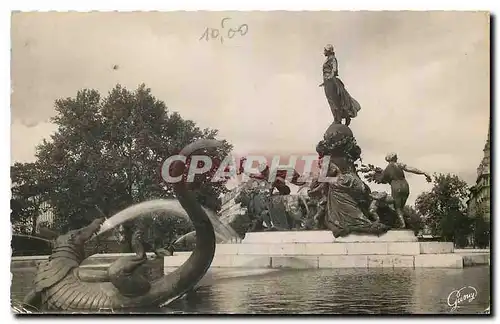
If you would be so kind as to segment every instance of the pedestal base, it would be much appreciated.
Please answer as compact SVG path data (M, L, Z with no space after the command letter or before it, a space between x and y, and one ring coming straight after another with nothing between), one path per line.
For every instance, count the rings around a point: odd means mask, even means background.
M247 233L244 240L239 244L217 244L216 254L211 267L259 268L344 268L405 267L409 268L428 267L462 268L464 264L462 255L454 253L453 242L419 242L411 230L392 230L380 236L360 235L351 235L341 238L335 238L330 231L296 231ZM165 266L167 272L181 265L189 256L191 252L182 252L164 258Z
M345 237L341 237L335 238L331 231L321 230L323 231L302 231L264 232L246 233L245 237L242 241L243 244L264 244L287 243L334 243L357 242L417 242L418 240L413 231L407 230L391 230L379 236L372 235L352 234Z

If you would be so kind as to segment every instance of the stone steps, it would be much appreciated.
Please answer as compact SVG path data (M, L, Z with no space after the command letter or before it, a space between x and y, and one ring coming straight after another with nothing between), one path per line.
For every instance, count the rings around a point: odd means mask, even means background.
M244 255L216 254L212 263L211 267L216 268L291 268L301 269L348 268L413 268L428 267L451 268L463 268L463 256L452 253L445 254L396 255L296 255L292 256L282 255ZM164 266L167 273L183 264L189 256L189 252L164 258Z
M449 242L367 242L347 242L345 243L286 243L264 244L259 243L253 244L218 244L216 250L216 255L274 255L278 256L283 255L381 255L410 255L431 254L454 253L453 243Z
M380 236L360 235L355 234L340 238L335 238L330 231L299 231L247 233L244 239L240 244L217 244L215 256L211 266L217 268L295 268L299 269L316 268L371 268L386 267L390 268L401 267L409 268L426 267L463 268L463 256L454 253L453 242L419 242L412 231L404 230L393 230ZM164 264L166 271L179 266L187 260L191 252L181 252L164 258Z

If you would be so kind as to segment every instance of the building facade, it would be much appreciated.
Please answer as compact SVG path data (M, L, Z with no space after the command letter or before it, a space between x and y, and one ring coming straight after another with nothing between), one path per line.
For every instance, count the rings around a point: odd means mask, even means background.
M472 217L476 217L476 215L483 214L484 220L490 221L491 211L490 204L491 200L490 196L491 188L491 177L490 170L491 172L490 149L490 131L488 131L488 137L483 151L484 153L483 158L477 170L477 176L476 183L470 190L470 196L468 204L469 213Z

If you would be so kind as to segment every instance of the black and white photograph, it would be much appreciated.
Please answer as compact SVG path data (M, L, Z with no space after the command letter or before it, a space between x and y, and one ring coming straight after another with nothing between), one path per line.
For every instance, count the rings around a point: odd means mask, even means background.
M354 315L407 315L434 314L491 316L492 275L491 188L492 151L491 14L487 11L370 11L366 10L278 11L29 11L20 10L10 12L10 140L11 312L18 317L43 314Z

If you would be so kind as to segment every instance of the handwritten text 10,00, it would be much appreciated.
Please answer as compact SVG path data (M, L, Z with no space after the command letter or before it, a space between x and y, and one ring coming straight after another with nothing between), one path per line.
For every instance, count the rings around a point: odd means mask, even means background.
M204 40L208 41L214 39L220 39L220 43L224 43L224 37L231 39L237 35L242 36L246 35L248 32L248 24L242 24L234 28L226 28L227 22L232 18L223 18L221 21L221 29L215 28L207 28L202 35L199 40Z

